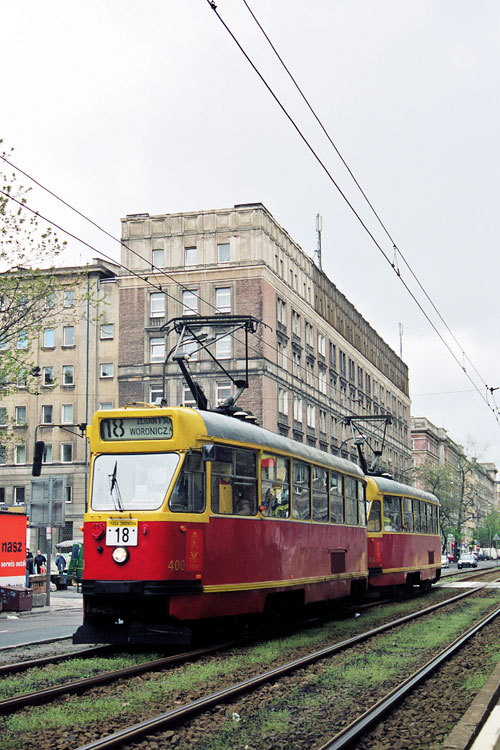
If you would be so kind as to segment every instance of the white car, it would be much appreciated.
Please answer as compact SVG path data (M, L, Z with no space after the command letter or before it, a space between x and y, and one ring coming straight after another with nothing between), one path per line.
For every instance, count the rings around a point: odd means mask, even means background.
M449 567L449 563L448 556L446 555L441 555L441 568L447 568Z

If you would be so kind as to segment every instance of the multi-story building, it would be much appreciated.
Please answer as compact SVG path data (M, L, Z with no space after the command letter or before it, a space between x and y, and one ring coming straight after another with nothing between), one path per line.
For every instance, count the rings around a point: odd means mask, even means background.
M408 372L402 361L260 203L238 205L227 209L151 216L144 214L131 215L122 220L122 264L133 273L120 276L120 344L118 372L120 402L153 401L164 395L169 403L192 403L192 397L177 366L170 361L163 370L165 357L175 346L177 334L167 332L167 321L185 315L250 315L264 323L250 343L250 386L241 398L241 405L255 414L260 425L328 451L357 459L350 433L341 420L346 415L378 416L392 415L383 457L386 467L397 476L410 462ZM200 381L212 407L230 394L233 385L205 351L190 358L190 367ZM241 372L244 364L244 349L240 335L229 335L219 340L212 351L230 374ZM382 429L370 440L373 448L380 451Z
M79 426L85 424L96 409L117 404L117 386L116 371L118 340L116 331L118 303L116 284L108 283L104 294L102 286L105 280L113 282L116 269L111 264L97 263L89 266L51 269L50 273L57 277L58 294L63 298L57 306L60 311L56 317L48 316L46 327L9 345L23 349L37 375L35 386L21 378L14 390L0 400L0 423L4 436L0 459L0 505L28 505L35 440L45 441L42 478L54 475L65 477L65 527L55 531L55 542L79 536L86 497L87 461L87 442ZM45 530L32 531L31 546L45 548Z
M416 480L415 485L423 489L429 489L426 482L422 480L422 470L427 467L442 468L447 471L442 488L443 497L456 505L456 513L462 513L463 529L463 544L466 548L475 539L475 532L485 518L491 515L493 511L498 510L498 493L499 485L496 477L497 469L494 463L481 463L474 457L467 457L463 447L451 439L445 429L437 427L425 417L412 417L411 425L412 454ZM458 509L461 503L463 510ZM439 475L435 473L436 480Z

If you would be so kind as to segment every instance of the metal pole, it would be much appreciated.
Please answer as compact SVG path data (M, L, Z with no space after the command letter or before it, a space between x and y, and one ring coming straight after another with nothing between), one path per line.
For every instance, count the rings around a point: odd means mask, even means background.
M48 522L49 524L46 528L47 555L46 566L46 605L50 606L51 562L52 529L51 527L53 515L52 513L53 495L53 480L50 476L48 491Z

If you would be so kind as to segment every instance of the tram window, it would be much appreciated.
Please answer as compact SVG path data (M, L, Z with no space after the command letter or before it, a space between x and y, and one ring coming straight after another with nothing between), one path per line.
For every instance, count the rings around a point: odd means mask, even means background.
M370 505L368 517L367 528L369 532L381 532L381 504L378 500L376 501L372 501Z
M211 484L212 496L212 509L214 513L222 514L255 515L257 511L257 499L256 486L257 482L256 469L257 465L255 452L223 447L225 449L216 451L218 460L212 462L212 480Z
M290 514L289 497L289 487L290 479L289 460L279 456L275 456L264 453L261 460L261 510L264 516L271 517L288 518Z
M358 523L358 484L357 480L351 477L346 477L345 482L346 517L346 524L357 525Z
M179 460L179 453L162 453L152 454L144 453L130 454L102 454L96 457L93 463L92 476L91 509L100 511L119 510L154 510L162 506L168 488L175 473Z
M313 518L315 521L326 522L328 521L328 473L325 469L315 466L313 468Z
M200 513L204 511L205 507L205 495L204 488L205 484L204 465L202 461L200 453L193 453L186 456L183 466L175 485L169 501L169 507L173 512L194 513Z
M414 528L416 533L421 533L420 512L420 501L415 499L414 498L413 502Z
M330 472L330 517L332 523L344 523L345 519L344 508L344 502L343 483L344 477L334 472Z
M403 500L403 514L404 526L407 532L414 532L413 516L412 507L412 502L411 498L404 497Z
M428 530L427 525L426 503L422 501L420 503L420 510L421 528L421 532L426 534Z
M365 488L363 484L358 482L359 511L359 522L362 527L366 527L366 509Z
M294 461L293 466L292 501L292 517L303 520L310 518L310 466L299 461Z
M401 497L384 496L384 531L393 531L397 532L402 531L402 524L401 501Z

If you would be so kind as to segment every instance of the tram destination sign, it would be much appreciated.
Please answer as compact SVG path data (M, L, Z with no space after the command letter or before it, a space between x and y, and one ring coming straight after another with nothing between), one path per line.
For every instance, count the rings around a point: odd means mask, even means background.
M172 420L168 417L160 416L152 417L105 418L101 420L100 427L100 431L101 439L105 441L155 440L171 439L173 435L173 431Z

